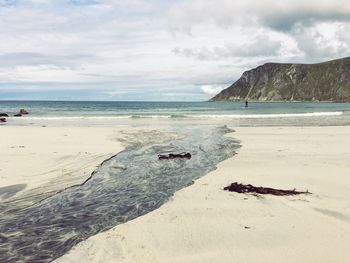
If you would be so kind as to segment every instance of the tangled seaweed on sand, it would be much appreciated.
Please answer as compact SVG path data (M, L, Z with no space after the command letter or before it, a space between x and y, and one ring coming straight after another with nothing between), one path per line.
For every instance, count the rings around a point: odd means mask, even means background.
M232 192L243 193L267 194L269 194L279 196L286 196L304 194L311 194L308 190L306 191L296 191L295 189L291 190L276 189L272 188L264 187L257 187L250 184L244 185L246 184L241 184L236 182L226 187L224 187L224 190L227 190Z

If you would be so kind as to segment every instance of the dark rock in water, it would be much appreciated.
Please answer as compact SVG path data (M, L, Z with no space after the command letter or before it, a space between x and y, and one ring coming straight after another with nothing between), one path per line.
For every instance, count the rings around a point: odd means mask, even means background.
M28 111L24 109L20 109L19 113L18 113L13 116L17 117L21 117L23 115L29 114L29 112Z
M6 122L6 118L5 117L1 117L0 120L0 122Z
M188 153L182 152L184 153L176 154L171 153L167 155L158 155L158 159L160 160L165 159L171 159L180 158L191 159L191 154L187 152Z
M341 102L350 101L350 57L321 63L313 64L267 63L256 68L244 72L240 78L229 87L223 90L209 101L227 101L242 100L265 101L328 101Z
M296 189L290 190L286 190L278 189L263 187L256 187L250 184L246 185L235 182L228 186L223 189L226 190L233 192L242 193L248 193L265 194L269 194L279 196L293 195L306 194L310 194L310 192L306 191L307 192L298 191L294 190Z
M19 114L24 115L29 114L29 112L28 111L24 109L20 109Z
M4 113L0 113L0 117L9 117L8 114Z

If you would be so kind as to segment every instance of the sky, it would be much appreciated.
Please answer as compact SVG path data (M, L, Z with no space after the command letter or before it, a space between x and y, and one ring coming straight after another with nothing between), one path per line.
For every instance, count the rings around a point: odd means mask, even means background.
M350 0L182 0L0 0L0 100L90 100L141 101L202 101L208 99L237 80L243 72L267 62L298 63L315 63L338 58L350 56Z

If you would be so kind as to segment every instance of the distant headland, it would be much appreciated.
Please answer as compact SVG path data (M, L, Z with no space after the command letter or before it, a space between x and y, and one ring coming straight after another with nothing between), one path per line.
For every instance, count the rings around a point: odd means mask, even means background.
M229 101L242 100L265 101L321 101L344 102L350 102L350 57L314 64L271 63L267 63L258 67L244 72L240 78L230 86L209 100L211 101Z

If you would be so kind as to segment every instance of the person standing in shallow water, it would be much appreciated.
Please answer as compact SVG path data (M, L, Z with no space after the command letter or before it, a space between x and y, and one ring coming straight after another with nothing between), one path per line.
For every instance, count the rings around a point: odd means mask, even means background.
M248 100L246 100L245 103L245 108L248 108Z

